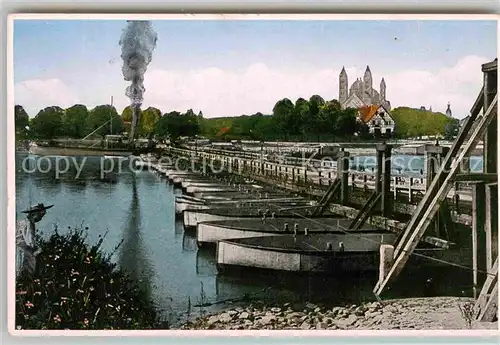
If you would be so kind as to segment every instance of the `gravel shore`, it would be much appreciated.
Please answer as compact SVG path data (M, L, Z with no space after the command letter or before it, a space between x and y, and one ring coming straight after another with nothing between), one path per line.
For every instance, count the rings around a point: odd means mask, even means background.
M324 308L307 302L301 310L294 310L293 306L287 303L279 306L265 306L258 303L242 307L238 307L219 313L198 318L181 326L180 329L191 329L204 330L208 329L227 330L257 330L261 329L288 330L357 330L387 330L392 329L413 330L432 329L436 330L475 329L498 329L498 322L480 323L473 321L468 325L466 316L463 316L462 310L473 305L474 300L469 298L453 297L438 297L434 298L414 298L373 302L357 306L355 305L330 308Z

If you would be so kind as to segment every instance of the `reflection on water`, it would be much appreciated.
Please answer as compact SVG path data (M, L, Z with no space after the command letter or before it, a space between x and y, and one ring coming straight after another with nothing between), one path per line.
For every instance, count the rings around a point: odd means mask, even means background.
M182 238L182 250L186 252L196 252L198 249L198 247L195 235L187 233L183 233Z
M123 242L120 249L120 253L118 262L121 267L127 270L131 278L139 282L142 289L147 296L151 296L151 282L152 270L148 256L143 242L141 233L144 229L141 227L140 208L135 176L132 180L132 195L131 199L130 212L127 218L127 222L123 234Z
M23 216L20 212L31 204L37 203L54 204L39 224L39 228L48 232L55 223L63 231L69 226L89 226L88 241L94 243L109 230L102 248L109 253L123 240L120 250L113 258L134 277L141 281L146 292L152 296L158 306L167 314L179 315L187 313L189 305L193 306L202 300L211 303L248 296L259 299L270 299L277 302L302 301L324 301L334 304L373 298L372 290L376 276L330 278L306 276L299 277L275 273L264 275L253 273L244 273L234 276L217 276L214 250L198 250L194 234L185 234L181 221L176 221L174 209L175 195L181 192L150 171L134 171L123 169L115 173L112 178L100 178L100 157L79 157L79 164L85 162L78 178L76 169L57 180L53 169L44 173L37 171L30 173L19 168L26 155L18 154L16 158L16 210L18 220ZM410 275L410 288L421 285L429 276ZM206 309L213 312L225 304L216 304ZM442 273L436 280L451 276Z
M217 275L216 260L213 250L208 250L204 248L200 248L197 252L196 257L196 274L199 276L213 276Z
M184 230L183 221L181 220L176 220L175 223L174 228L175 226L175 234L178 235L184 234Z

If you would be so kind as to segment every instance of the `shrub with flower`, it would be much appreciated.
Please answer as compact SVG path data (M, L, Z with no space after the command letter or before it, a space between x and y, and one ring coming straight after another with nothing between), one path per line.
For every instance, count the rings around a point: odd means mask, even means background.
M86 244L86 229L70 229L64 236L56 230L47 240L37 236L36 243L41 252L38 256L35 270L33 274L24 273L17 278L16 285L16 329L84 329L88 330L121 329L166 329L169 325L161 321L154 303L141 290L138 284L129 278L125 272L117 267L111 260L112 254L108 255L103 254L101 248L104 236L94 245Z

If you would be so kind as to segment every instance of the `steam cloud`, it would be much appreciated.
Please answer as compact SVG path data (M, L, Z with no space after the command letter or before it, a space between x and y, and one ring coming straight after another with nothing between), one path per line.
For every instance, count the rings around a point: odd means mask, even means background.
M131 81L131 85L127 87L125 95L130 98L131 102L134 107L140 107L143 101L143 95L146 90L143 85L144 77L148 65L152 59L152 53L156 45L157 39L157 34L153 29L151 21L129 21L125 29L124 29L119 43L121 47L122 51L121 57L123 61L122 73L126 81Z
M122 49L121 55L123 62L122 72L125 80L131 82L126 91L126 96L130 98L132 111L132 122L129 140L133 142L135 135L135 128L139 120L139 109L143 101L143 96L146 90L143 84L144 76L148 65L152 59L152 53L156 45L157 39L157 34L153 29L151 21L129 21L125 29L124 29L119 43Z

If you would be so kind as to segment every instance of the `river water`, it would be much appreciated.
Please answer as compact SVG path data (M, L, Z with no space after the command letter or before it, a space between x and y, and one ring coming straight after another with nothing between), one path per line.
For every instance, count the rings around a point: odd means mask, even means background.
M211 303L244 296L275 302L321 302L329 304L354 303L375 298L371 292L376 280L376 275L365 276L333 277L290 276L285 274L224 276L218 275L213 251L207 250L198 250L194 235L185 233L181 222L176 222L174 214L174 199L181 192L169 185L168 181L149 171L136 171L125 166L121 171L115 167L112 173L101 176L101 157L72 157L68 171L57 175L56 157L43 157L29 156L25 153L16 153L16 219L23 219L22 211L32 204L41 203L54 205L37 226L47 237L56 225L61 233L69 227L88 227L88 241L93 244L108 230L102 249L110 253L119 242L124 241L112 259L142 282L166 317L173 323L188 317L226 307L227 303L216 304L202 309L194 306L200 303ZM424 283L430 273L426 271L419 275L413 273L401 291L412 296L428 294ZM465 289L469 278L457 284L456 275L436 273L441 279L453 281L453 287L443 282L439 287L439 294L454 294ZM76 165L83 167L77 177ZM465 277L462 271L460 277Z

